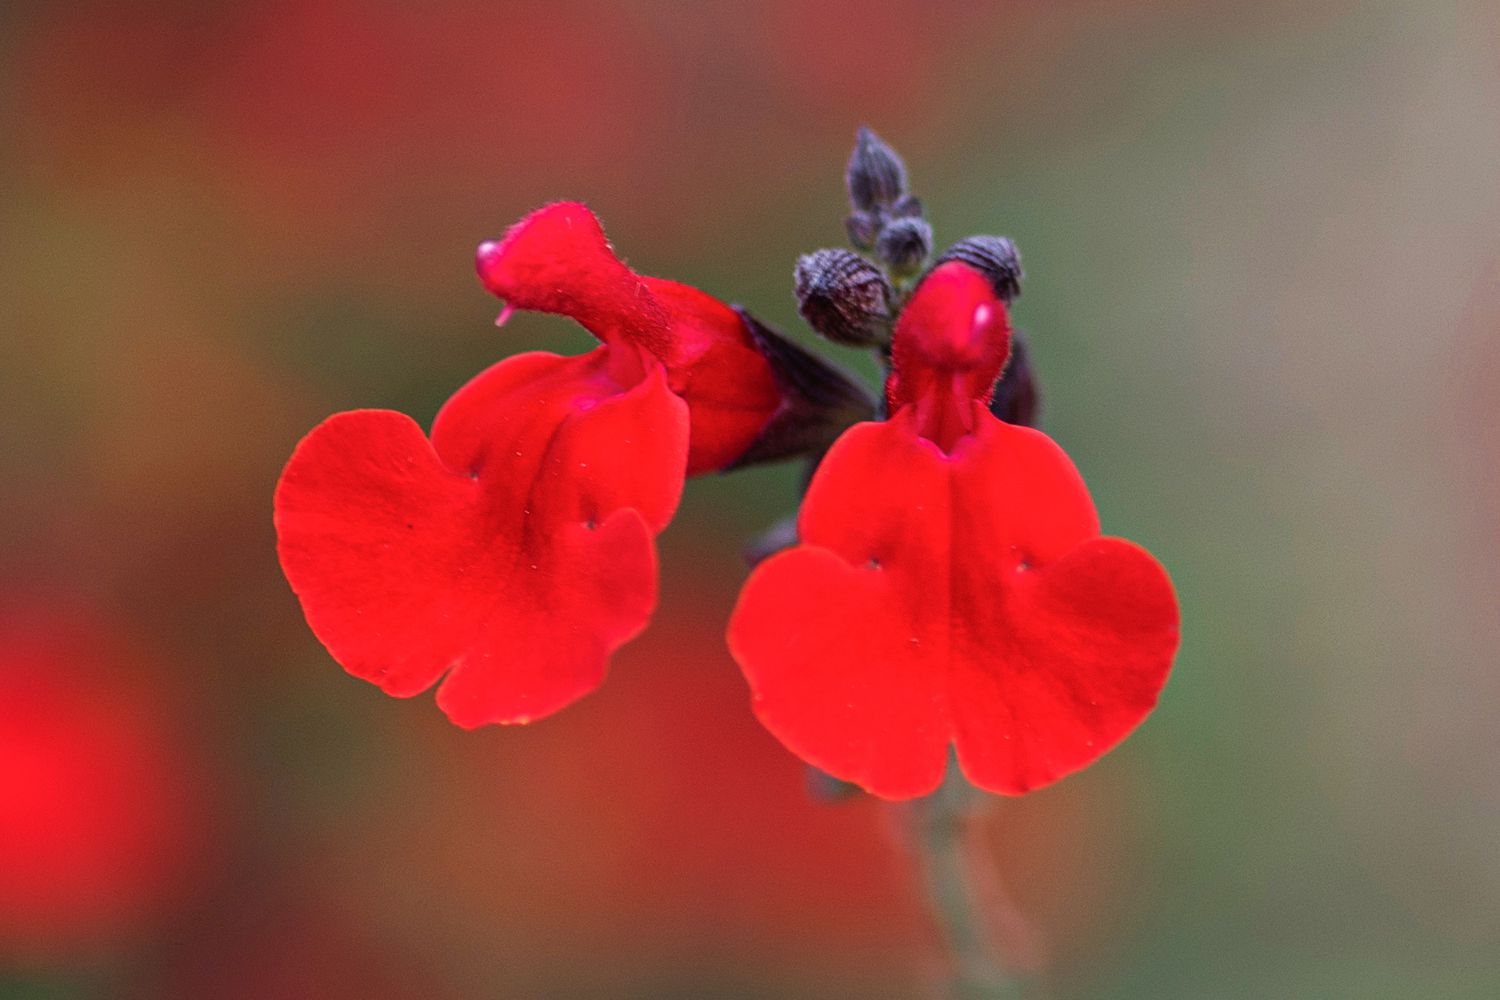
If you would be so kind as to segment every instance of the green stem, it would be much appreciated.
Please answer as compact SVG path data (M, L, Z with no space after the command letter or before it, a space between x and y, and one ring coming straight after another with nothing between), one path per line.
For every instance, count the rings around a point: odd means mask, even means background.
M987 920L984 889L996 890L999 884L987 851L974 835L974 828L987 798L973 789L954 768L939 791L915 804L911 814L913 851L918 855L928 899L948 953L947 997L953 1000L1022 1000L1027 994L1023 980L1006 968L995 946L995 929Z

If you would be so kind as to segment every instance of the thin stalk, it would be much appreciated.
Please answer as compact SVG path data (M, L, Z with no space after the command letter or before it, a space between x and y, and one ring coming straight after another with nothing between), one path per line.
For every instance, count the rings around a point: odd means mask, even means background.
M1000 883L986 844L977 836L979 819L991 800L971 787L954 768L939 791L910 807L911 844L919 862L928 900L946 949L948 965L945 997L949 1000L1023 1000L1034 995L1026 978L1007 966L996 944L1001 921L1014 936L1029 937L1019 918L1000 892ZM1015 943L1024 951L1031 950L1024 941Z

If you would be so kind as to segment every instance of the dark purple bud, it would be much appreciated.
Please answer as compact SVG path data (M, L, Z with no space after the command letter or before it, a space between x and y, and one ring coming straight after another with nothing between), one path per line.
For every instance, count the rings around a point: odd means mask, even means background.
M960 241L949 248L935 261L934 266L956 260L972 266L988 278L998 297L1009 304L1020 294L1023 274L1019 253L1011 239L995 236L973 236Z
M882 229L876 241L875 255L898 277L909 276L919 271L932 251L932 230L930 224L919 218L900 218L890 220Z
M852 207L859 212L888 207L906 192L907 180L905 168L899 156L870 129L862 126L858 131L855 146L848 163L846 181Z
M1014 330L1012 335L1011 354L1003 374L996 386L989 409L996 417L1009 423L1032 427L1036 426L1040 407L1040 395L1034 371L1030 361L1026 335L1021 330Z
M795 289L800 313L813 329L830 341L851 346L870 346L889 342L891 327L890 304L891 288L881 271L863 257L845 249L825 249L800 257L795 270Z
M880 221L877 215L858 211L848 216L845 221L846 231L851 245L862 251L869 251L873 249L880 229Z

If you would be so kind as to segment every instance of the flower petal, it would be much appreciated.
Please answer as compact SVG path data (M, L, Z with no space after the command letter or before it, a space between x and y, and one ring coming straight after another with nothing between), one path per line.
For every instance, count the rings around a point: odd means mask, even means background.
M803 545L767 560L751 575L730 623L729 644L750 681L758 716L789 748L820 768L887 798L905 798L930 792L941 780L950 741L971 780L989 790L1012 794L1038 787L1088 764L1124 737L1148 712L1165 678L1177 643L1177 608L1166 574L1142 549L1118 540L1100 538L1093 506L1072 463L1045 435L976 414L976 433L963 438L950 456L917 433L917 416L908 408L890 422L853 427L831 450L810 487L799 524Z
M950 736L944 676L931 662L936 651L923 644L926 631L946 610L940 582L913 578L897 568L932 559L935 578L947 556L947 471L932 445L908 433L892 435L887 424L865 423L845 433L826 456L803 505L798 527L805 543L762 562L747 582L729 624L728 641L752 688L756 714L793 752L825 771L887 797L904 798L931 792L942 779Z
M1010 351L1011 330L1006 307L983 274L963 262L951 261L934 268L921 281L897 323L892 342L892 373L886 386L889 413L910 405L917 409L919 432L947 450L973 429L971 401L988 402Z
M485 242L477 249L476 268L485 287L510 307L559 314L573 318L606 344L625 341L665 359L670 347L670 319L640 278L615 255L595 215L581 202L559 202L540 208L513 225L502 240Z
M968 665L953 672L950 689L956 748L963 770L977 785L1006 794L1023 794L1087 766L1123 740L1155 706L1178 644L1178 612L1171 584L1160 564L1140 546L1118 538L1096 538L1079 545L1056 562L1033 572L1023 572L1006 588L994 564L970 563L955 585L955 619L972 623L972 630L956 637L955 661ZM1008 600L994 601L998 587Z
M452 669L438 702L462 726L538 719L593 689L603 677L610 652L642 630L654 606L656 561L651 537L669 520L681 491L687 444L686 412L658 366L627 392L610 382L604 348L580 359L528 353L499 363L469 383L439 413L430 443L410 417L385 410L337 414L313 430L297 448L277 488L276 515L281 562L313 630L345 669L400 697L417 694Z
M673 281L648 277L642 279L671 319L671 347L663 360L668 369L670 385L688 402L692 432L688 475L723 469L741 459L782 404L782 395L770 365L759 349L738 312L721 301L693 287Z
M495 364L471 380L442 407L433 423L432 446L447 466L490 479L489 489L521 510L527 491L540 491L543 509L554 502L589 503L584 515L604 514L618 507L632 507L641 513L655 534L664 529L675 512L682 488L683 438L687 432L681 404L664 397L671 394L659 366L646 379L651 385L625 393L609 375L610 358L618 349L603 347L581 357L562 357L541 351L518 355ZM575 465L566 465L562 455L569 450L578 452ZM555 440L557 429L566 423L568 434ZM504 475L485 472L493 466L505 467Z

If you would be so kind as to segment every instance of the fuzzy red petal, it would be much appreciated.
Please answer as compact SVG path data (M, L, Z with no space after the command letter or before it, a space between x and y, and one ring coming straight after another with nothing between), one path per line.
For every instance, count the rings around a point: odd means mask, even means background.
M988 402L1010 351L1011 330L1005 304L997 297L989 280L976 269L955 260L938 266L923 279L902 313L893 336L892 373L887 385L888 410L893 414L908 404L916 408L919 432L947 451L974 429L972 401Z
M490 722L526 722L551 713L593 689L603 678L610 652L641 631L655 605L656 567L652 538L671 517L682 487L687 441L687 414L657 366L635 387L623 391L608 375L607 348L577 359L530 353L500 362L470 382L439 412L430 441L409 417L386 410L335 414L300 443L277 486L276 517L282 566L314 631L345 669L397 696L415 695L447 674L437 699L452 721L467 728Z
M688 475L723 469L737 461L752 445L782 404L782 395L769 364L756 345L739 314L729 306L696 288L666 279L647 278L643 280L672 318L671 350L666 362L672 388L688 402L692 432Z
M969 779L987 790L1014 795L1039 787L1085 766L1123 739L1148 713L1164 683L1179 639L1176 599L1164 570L1142 549L1121 540L1099 538L1096 514L1083 483L1066 455L1043 434L975 414L975 429L948 454L918 434L916 414L908 408L886 424L861 424L841 437L814 478L798 525L803 544L763 562L747 583L730 624L729 643L751 684L758 716L789 748L816 766L884 797L903 798L929 793L941 782L951 742Z
M561 201L536 210L510 228L503 240L481 243L476 256L476 268L485 287L513 308L560 314L574 319L605 343L627 342L665 359L670 347L670 320L641 279L615 255L596 217L583 203Z

